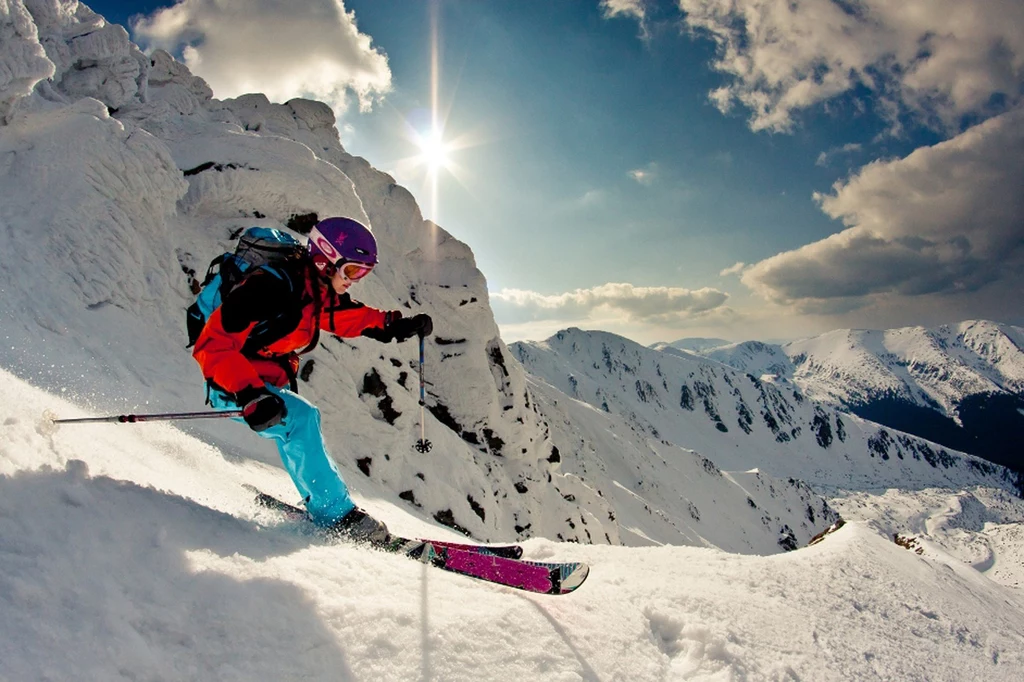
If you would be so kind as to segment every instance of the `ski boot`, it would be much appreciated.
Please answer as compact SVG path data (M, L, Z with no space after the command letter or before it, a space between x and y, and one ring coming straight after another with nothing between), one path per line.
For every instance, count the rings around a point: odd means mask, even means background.
M382 546L386 544L390 536L387 526L382 522L374 518L361 509L357 507L340 519L327 529L328 534L336 537L356 542L364 542L376 546Z

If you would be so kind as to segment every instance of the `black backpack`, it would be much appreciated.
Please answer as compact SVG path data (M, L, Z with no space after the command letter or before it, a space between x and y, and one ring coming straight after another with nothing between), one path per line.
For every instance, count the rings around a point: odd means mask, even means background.
M269 273L287 282L294 292L296 275L299 272L306 257L306 247L292 236L277 229L260 227L249 227L241 234L234 251L225 253L212 260L195 301L187 310L186 323L190 348L195 344L210 315L220 306L224 298L248 276L257 270Z

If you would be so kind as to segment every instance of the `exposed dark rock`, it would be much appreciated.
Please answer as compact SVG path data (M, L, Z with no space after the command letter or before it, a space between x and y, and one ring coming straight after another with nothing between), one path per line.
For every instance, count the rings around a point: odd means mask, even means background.
M304 235L308 235L311 230L319 221L318 214L314 212L300 214L294 214L289 217L285 224L290 229Z
M502 449L504 445L504 441L494 433L492 429L484 427L482 430L483 435L492 454L498 456L502 456Z
M450 413L447 407L441 402L432 404L425 406L434 416L439 421L457 434L462 434L462 427ZM462 436L465 440L465 435Z
M470 536L470 531L457 523L454 518L453 512L449 509L437 511L434 515L434 519L439 523L467 536Z
M471 495L467 495L467 501L473 511L481 520L481 521L485 521L485 510Z
M815 415L812 422L812 426L818 445L823 448L827 448L831 445L833 438L830 422L827 414L821 408L815 407Z
M690 389L686 384L682 384L680 399L680 407L685 410L694 411L694 405L693 396Z
M368 372L364 375L362 384L360 390L360 394L369 394L379 398L387 394L386 386L375 368Z

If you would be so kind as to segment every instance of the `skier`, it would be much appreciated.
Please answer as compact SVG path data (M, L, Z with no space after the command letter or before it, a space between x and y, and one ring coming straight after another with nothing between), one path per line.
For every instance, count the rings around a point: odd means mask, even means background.
M241 409L244 421L260 436L275 440L283 463L302 496L311 520L331 533L381 545L388 537L387 527L353 504L348 489L327 451L321 431L319 409L297 394L298 355L315 348L321 328L341 337L367 336L382 342L429 336L434 326L427 313L404 318L399 310L384 311L368 307L350 298L349 287L369 274L378 262L376 241L369 229L351 218L337 217L321 220L310 232L306 250L291 272L257 268L226 294L221 305L207 318L192 352L206 379L210 404L219 409Z

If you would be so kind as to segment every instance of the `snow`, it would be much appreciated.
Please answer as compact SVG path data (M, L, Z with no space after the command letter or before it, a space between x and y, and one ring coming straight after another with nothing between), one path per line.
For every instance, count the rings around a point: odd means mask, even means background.
M619 337L569 330L561 347L508 349L501 340L471 248L423 218L411 194L340 145L331 109L317 102L272 103L259 94L223 101L166 52L144 57L123 31L74 0L0 0L0 385L0 679L347 680L677 680L1018 679L1024 656L1024 598L1021 593L1024 505L999 473L953 452L939 466L923 461L924 440L881 437L877 425L844 416L842 434L837 413L681 350L676 357L628 344ZM233 231L253 224L285 228L309 213L353 215L370 223L381 245L382 265L354 293L370 305L432 314L438 334L427 350L429 455L412 450L420 431L415 345L326 340L314 353L313 372L300 390L322 409L326 439L358 503L402 535L465 539L434 520L446 510L478 540L523 543L528 559L586 561L593 567L586 585L568 597L542 597L487 584L364 548L329 543L253 504L245 483L292 501L296 495L271 445L227 420L69 425L50 431L40 417L46 409L65 417L203 409L203 382L185 347L183 311L210 258L231 247ZM710 398L680 419L678 384L698 381ZM998 335L975 334L975 351L1014 360ZM828 446L815 442L812 423L830 425ZM847 524L808 547L835 519L840 510ZM366 377L375 371L385 394L363 390Z
M819 336L779 345L749 342L698 349L697 353L757 376L770 374L795 383L812 398L839 405L857 405L882 395L940 411L944 415L958 420L957 407L966 397L977 394L1005 393L1024 394L1024 329L979 319L933 328L911 327L886 330L835 330Z
M276 468L232 457L165 424L64 426L50 437L39 433L39 416L46 407L74 416L76 407L5 373L3 447L0 456L0 676L4 679L282 679L607 680L962 679L1013 680L1024 663L1024 599L936 547L918 555L891 542L866 522L851 522L812 547L770 557L739 555L712 548L672 547L642 548L566 545L536 538L525 543L526 556L537 559L582 559L592 564L591 578L578 592L566 597L537 597L444 573L406 559L351 546L326 544L252 506L240 484L246 481L278 493L289 489L285 474ZM367 506L404 532L446 535L387 500L366 499Z
M878 491L839 491L829 499L845 519L863 521L870 524L885 536L892 537L898 534L915 537L934 546L1000 583L1015 588L1024 587L1024 511L1018 498L1001 491L981 487L956 491L940 488L931 488L913 492L897 489Z
M878 425L806 399L793 384L773 384L696 355L673 355L646 348L615 334L568 329L542 342L517 342L510 348L533 376L546 382L554 389L624 421L634 437L664 441L700 453L726 471L745 471L755 467L779 479L799 479L815 485L861 489L982 485L1013 490L1016 476L1002 467ZM578 436L560 440L565 446Z

